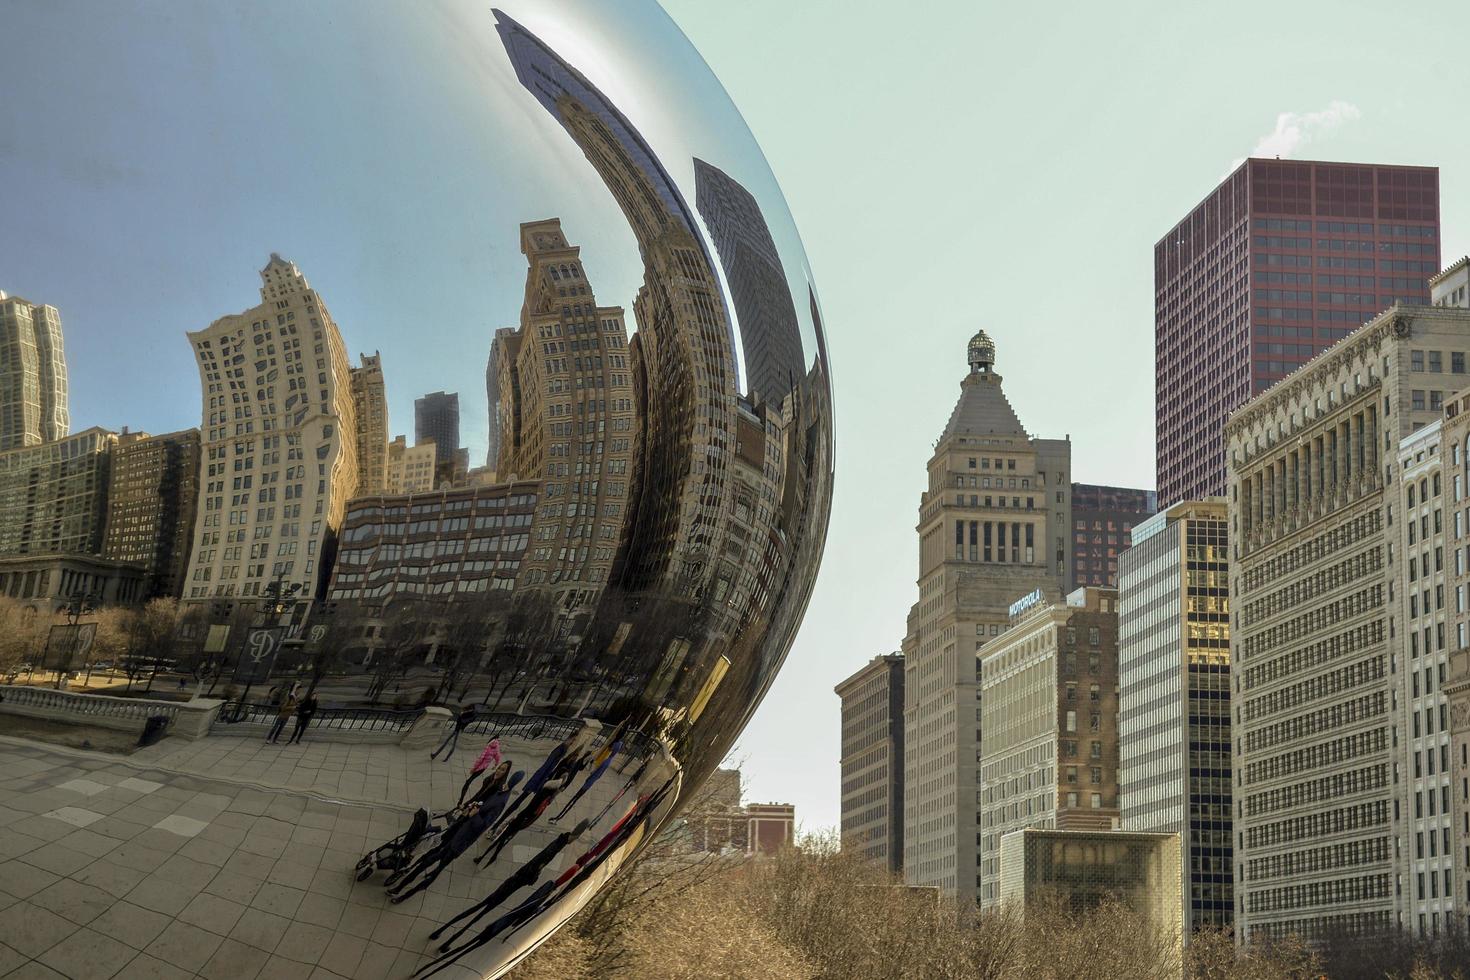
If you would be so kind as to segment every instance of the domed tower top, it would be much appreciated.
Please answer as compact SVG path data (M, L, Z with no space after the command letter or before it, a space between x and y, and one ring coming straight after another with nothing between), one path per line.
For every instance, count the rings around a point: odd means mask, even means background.
M995 343L983 329L975 334L969 342L967 350L969 364L972 373L979 374L990 374L993 370L995 359Z

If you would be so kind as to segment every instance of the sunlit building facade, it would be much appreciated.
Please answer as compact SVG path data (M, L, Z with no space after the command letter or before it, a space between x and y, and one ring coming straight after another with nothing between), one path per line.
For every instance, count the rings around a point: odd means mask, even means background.
M0 451L61 439L69 434L68 379L59 311L53 306L31 303L0 290Z
M1207 501L1178 503L1133 528L1132 547L1120 555L1119 674L1120 802L1122 830L1177 834L1184 849L1182 886L1186 934L1200 927L1229 927L1233 918L1233 878L1227 507L1223 498Z
M387 492L387 462L389 425L385 383L380 353L376 351L373 355L360 354L360 365L350 369L351 386L355 412L357 451L359 463L359 477L356 495L362 495Z
M203 392L202 469L195 537L185 589L185 600L258 596L273 582L310 598L326 585L325 545L336 538L347 500L358 490L357 430L349 364L341 335L321 299L294 264L274 254L261 273L261 304L240 314L223 317L204 330L187 334L199 367Z
M107 499L116 434L96 427L62 439L0 452L0 556L68 554L101 555L107 519Z

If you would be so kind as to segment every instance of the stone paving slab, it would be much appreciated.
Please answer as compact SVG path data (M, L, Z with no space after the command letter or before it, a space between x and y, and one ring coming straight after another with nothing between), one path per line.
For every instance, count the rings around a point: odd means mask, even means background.
M439 812L452 807L483 741L465 739L449 760L437 762L393 744L346 745L339 743L269 744L258 738L213 736L192 742L171 738L122 758L0 736L0 979L57 978L68 980L193 977L216 979L399 980L430 959L429 931L498 885L515 865L504 860L482 871L462 858L427 890L395 906L386 901L379 874L363 884L354 880L354 864L366 851L402 833L421 804ZM506 852L518 862L530 858L569 822L541 822L524 832ZM502 749L517 769L533 770L548 746L502 739ZM613 777L598 784L580 803L574 816L600 812L622 783ZM436 975L436 980L466 980L480 973L458 964ZM550 868L554 874L572 858L567 854Z

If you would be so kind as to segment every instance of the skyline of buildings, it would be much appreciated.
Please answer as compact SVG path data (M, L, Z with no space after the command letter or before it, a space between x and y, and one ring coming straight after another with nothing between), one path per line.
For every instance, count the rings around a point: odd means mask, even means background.
M1154 250L1156 483L1159 505L1220 495L1225 490L1225 450L1220 435L1230 413L1395 303L1428 301L1427 279L1440 270L1438 168L1251 158L1244 161L1157 243Z

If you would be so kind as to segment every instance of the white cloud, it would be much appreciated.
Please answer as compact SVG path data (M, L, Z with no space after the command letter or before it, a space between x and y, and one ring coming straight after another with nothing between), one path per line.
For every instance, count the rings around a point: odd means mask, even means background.
M1250 153L1250 157L1291 157L1297 150L1318 138L1360 118L1361 112L1356 105L1335 99L1325 108L1317 111L1302 113L1288 111L1280 113L1277 117L1274 129L1260 138ZM1231 172L1245 160L1241 157L1231 164Z

